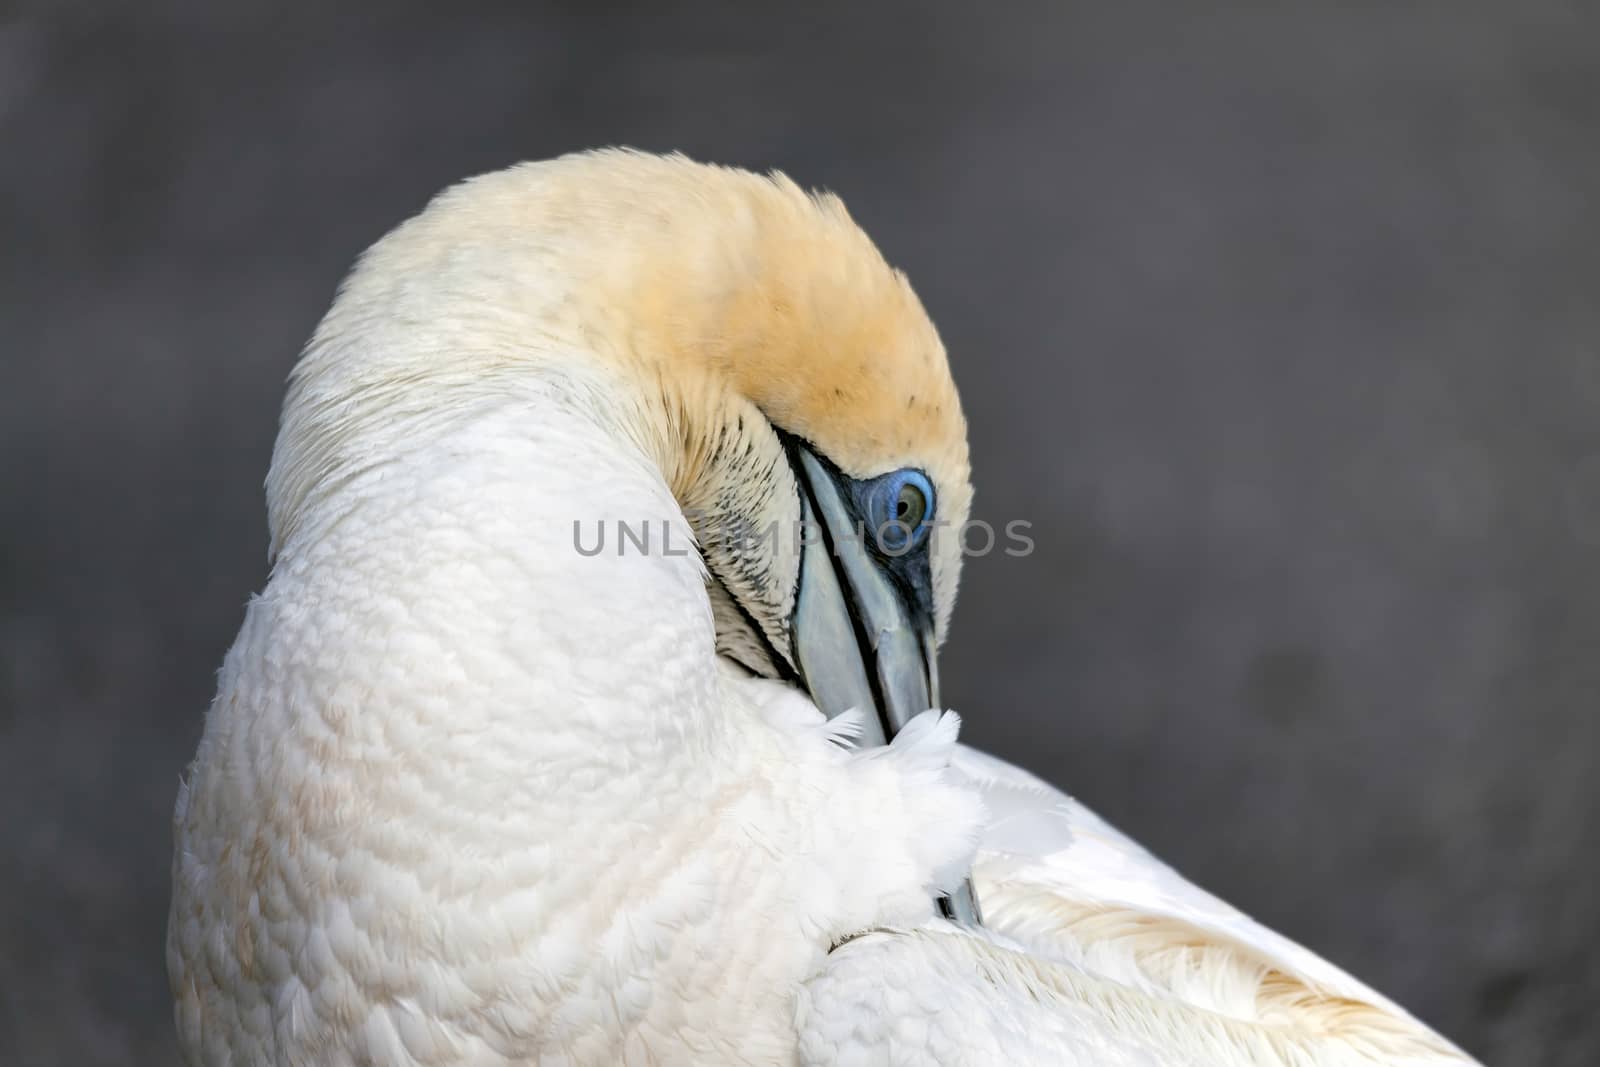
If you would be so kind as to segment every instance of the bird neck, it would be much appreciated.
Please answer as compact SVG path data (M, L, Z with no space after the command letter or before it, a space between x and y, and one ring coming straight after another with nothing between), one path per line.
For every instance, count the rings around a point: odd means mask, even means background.
M391 404L343 446L342 471L319 480L278 551L268 595L290 599L325 625L338 621L341 654L367 663L409 659L411 650L427 648L431 662L454 662L449 677L427 679L432 703L453 717L503 713L516 717L518 730L535 729L547 748L567 740L615 749L619 736L650 740L696 732L693 710L709 700L714 678L714 636L703 573L689 530L655 460L635 436L617 431L630 401L591 378L527 377L516 389L439 388L428 405ZM382 704L415 704L413 681L404 670L379 675ZM706 699L666 703L670 684ZM688 709L683 719L659 713L662 706ZM603 552L592 552L596 536L604 536ZM635 536L618 539L622 524Z

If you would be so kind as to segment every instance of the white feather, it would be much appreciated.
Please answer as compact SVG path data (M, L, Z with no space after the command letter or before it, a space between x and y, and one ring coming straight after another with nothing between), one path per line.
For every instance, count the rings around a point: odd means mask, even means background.
M801 1059L807 1065L880 1063L1117 1065L1167 1067L1192 1064L1421 1065L1469 1064L1473 1061L1396 1006L1332 965L1193 885L1074 800L1016 767L959 745L951 762L956 774L979 790L988 813L976 866L976 881L988 928L965 932L940 923L874 933L843 944L807 984L801 1003Z

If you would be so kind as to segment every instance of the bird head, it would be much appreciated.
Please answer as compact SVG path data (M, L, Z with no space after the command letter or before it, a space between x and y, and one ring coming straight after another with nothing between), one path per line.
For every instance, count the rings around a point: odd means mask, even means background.
M450 392L477 395L531 381L560 382L654 465L698 535L720 653L753 673L797 682L831 716L852 707L877 708L885 737L938 699L934 656L948 625L960 571L959 530L971 501L965 424L940 338L904 276L889 266L836 197L808 193L787 179L626 151L602 151L516 167L455 186L372 248L352 273L293 374L268 487L274 553L297 537L307 510L338 487L340 471L372 453L370 425L418 402L424 383L433 408Z

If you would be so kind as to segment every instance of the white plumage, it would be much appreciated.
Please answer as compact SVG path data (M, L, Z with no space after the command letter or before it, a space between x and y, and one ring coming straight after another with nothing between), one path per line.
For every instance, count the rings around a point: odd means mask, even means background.
M364 256L296 368L268 486L274 565L227 658L194 766L178 797L168 960L184 1054L194 1064L849 1063L1260 1064L1467 1063L1467 1057L1345 974L1186 883L1068 798L1011 767L955 745L956 717L925 712L883 749L846 746L872 709L827 721L800 684L802 549L701 543L699 552L576 551L574 523L672 526L674 545L692 544L688 511L783 525L810 513L790 440L826 457L845 486L908 465L926 472L948 519L967 515L965 431L938 339L910 292L831 199L810 198L785 181L627 153L601 153L513 169L451 190ZM927 641L942 638L960 567L955 548L931 541L924 574ZM932 900L974 869L988 929L969 931L935 918Z

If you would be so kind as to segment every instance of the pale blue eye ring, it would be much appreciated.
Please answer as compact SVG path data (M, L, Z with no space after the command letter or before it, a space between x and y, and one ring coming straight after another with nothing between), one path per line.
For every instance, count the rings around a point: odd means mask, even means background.
M926 476L918 470L907 468L886 474L869 484L865 496L865 517L869 527L868 533L884 551L898 556L919 546L926 537L934 518L935 499L932 485Z

